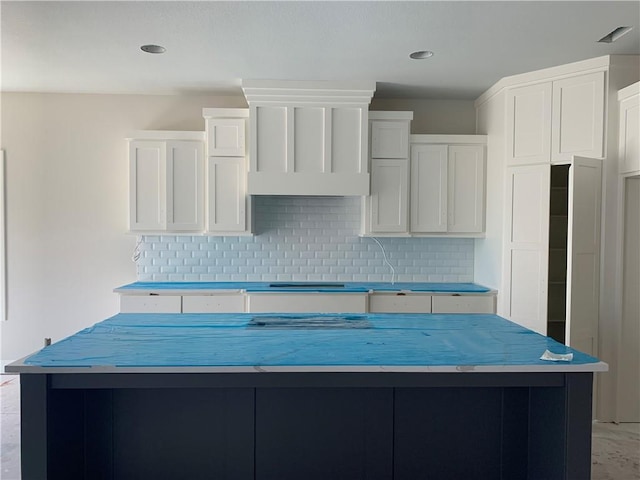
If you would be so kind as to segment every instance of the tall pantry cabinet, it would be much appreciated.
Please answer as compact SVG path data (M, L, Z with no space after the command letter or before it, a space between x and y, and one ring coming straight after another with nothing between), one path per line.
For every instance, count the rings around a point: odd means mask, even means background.
M602 245L602 188L606 162L612 154L609 123L610 90L630 76L637 75L638 59L607 56L502 79L476 101L478 133L488 134L488 190L492 192L488 199L486 239L476 245L476 252L501 252L502 266L483 265L476 273L476 280L500 289L498 313L522 325L591 354L598 352ZM493 279L493 285L484 279Z

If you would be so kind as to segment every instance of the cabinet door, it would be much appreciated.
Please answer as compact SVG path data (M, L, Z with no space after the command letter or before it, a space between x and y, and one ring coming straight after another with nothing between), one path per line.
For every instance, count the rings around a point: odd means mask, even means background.
M202 142L184 141L167 141L166 146L166 173L167 183L166 190L167 212L167 231L199 231L203 230L204 214L204 171L203 146Z
M552 147L551 162L570 162L573 155L580 155L599 158L603 157L604 133L604 122L605 72L596 72L590 74L573 77L553 82Z
M408 185L408 159L372 159L371 188L371 232L407 232Z
M419 233L432 232L445 232L447 228L447 161L448 149L447 145L413 145L411 151L411 231Z
M246 232L246 161L244 157L208 157L208 230L214 232Z
M625 173L640 172L640 96L636 95L620 102L620 122L619 127L620 133L619 156L619 173Z
M545 335L547 331L548 250L549 240L550 170L550 165L537 165L507 168L507 185L505 199L505 217L504 266L503 285L505 304L503 310L507 318L525 327Z
M567 246L567 319L565 335L567 345L589 354L596 356L599 303L600 264L599 260L600 246L601 179L602 161L589 158L575 157L569 171L569 210Z
M407 158L409 155L409 122L405 121L391 121L375 120L371 122L371 158Z
M452 232L460 232L475 233L484 231L484 186L485 182L484 175L485 168L484 155L484 147L480 145L457 145L448 147L448 195L447 208L448 222L447 231Z
M166 213L165 209L166 199L166 154L165 143L161 141L131 141L129 146L130 176L130 231L153 231L164 230L166 226Z
M245 156L245 119L218 119L214 118L207 120L208 156Z
M507 108L506 131L506 157L507 165L520 165L546 163L550 162L551 140L551 124L552 86L549 82L529 86L510 89L506 94Z
M491 314L495 313L495 296L491 295L434 295L432 302L432 313L480 313Z

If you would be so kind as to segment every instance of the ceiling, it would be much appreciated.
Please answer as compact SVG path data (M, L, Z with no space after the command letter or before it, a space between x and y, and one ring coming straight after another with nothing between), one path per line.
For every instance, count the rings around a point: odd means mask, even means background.
M210 1L112 2L2 1L0 5L1 25L1 80L4 91L109 93L184 94L195 93L240 94L240 79L345 80L377 81L376 97L473 99L502 77L608 54L640 54L640 1L551 1L547 2L501 1L413 1L299 2ZM633 30L613 44L596 42L618 26L633 26ZM167 49L163 55L146 54L139 49L143 44L159 44ZM412 61L407 55L417 50L433 50L433 58Z

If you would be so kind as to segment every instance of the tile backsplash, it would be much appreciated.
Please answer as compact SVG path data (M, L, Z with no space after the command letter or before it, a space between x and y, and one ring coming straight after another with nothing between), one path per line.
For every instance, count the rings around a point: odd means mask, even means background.
M473 281L474 246L473 239L459 238L377 238L385 250L387 259L395 271L394 277L379 245L371 238L359 237L361 199L357 197L306 197L261 196L254 198L255 236L222 237L210 236L141 236L140 256L137 262L137 275L139 281L330 281L467 282Z

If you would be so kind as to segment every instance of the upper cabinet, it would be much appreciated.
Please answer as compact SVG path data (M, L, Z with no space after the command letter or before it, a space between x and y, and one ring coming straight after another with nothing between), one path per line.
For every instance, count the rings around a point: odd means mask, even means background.
M362 235L409 236L481 236L484 228L485 145L487 136L475 135L409 135L412 112L370 112L371 150L371 195L363 199Z
M136 232L195 232L203 230L204 214L204 133L200 132L143 131L132 134L129 141L130 181L130 230Z
M638 82L623 89L618 92L619 107L619 172L622 174L640 174L640 82Z
M356 83L248 81L244 80L242 87L250 108L250 157L247 188L249 194L280 195L367 195L369 191L368 150L368 107L375 88L375 83Z
M207 150L207 200L206 204L207 216L206 229L208 233L223 235L251 234L251 199L247 194L246 186L247 182L246 133L249 116L249 109L205 108L203 114L206 124Z
M520 165L546 163L569 163L573 155L581 155L599 158L604 157L605 83L605 71L599 71L594 73L575 75L553 81L542 82L519 87L509 88L506 94L507 109L506 128L506 160L509 165Z

